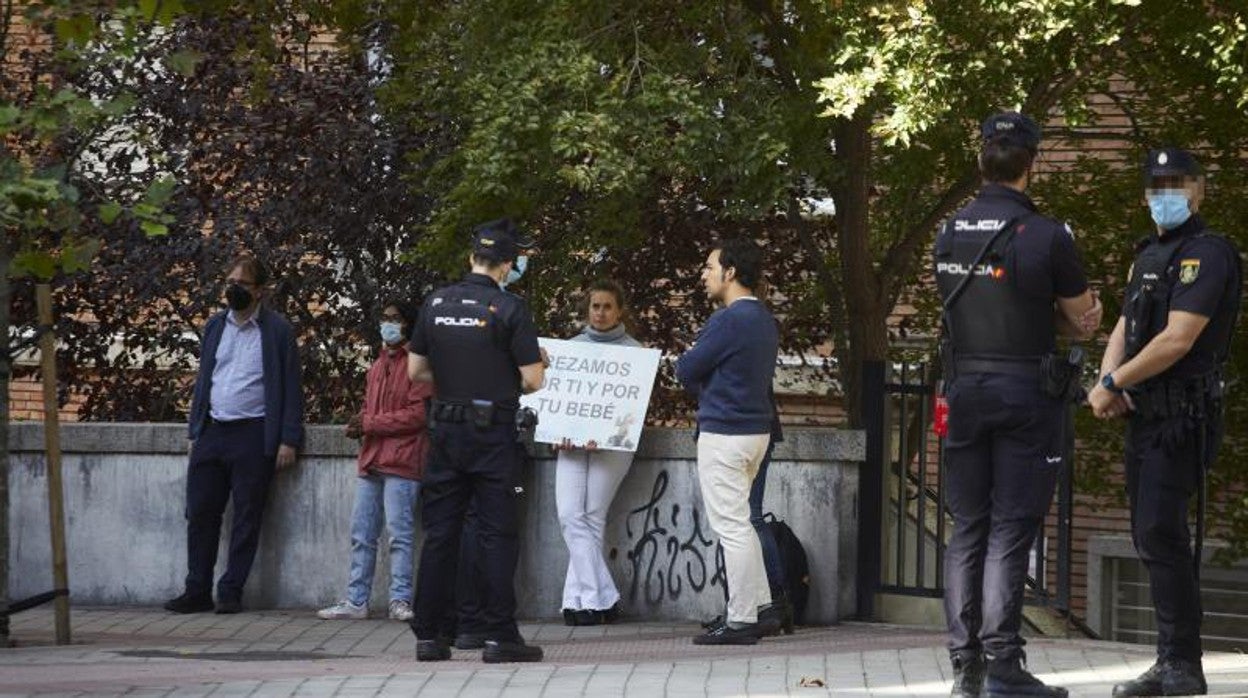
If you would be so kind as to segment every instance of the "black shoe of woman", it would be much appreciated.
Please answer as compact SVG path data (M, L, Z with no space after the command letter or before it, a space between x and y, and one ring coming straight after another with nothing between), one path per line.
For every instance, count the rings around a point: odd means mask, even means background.
M601 624L612 624L618 621L622 610L618 600L613 606L607 609L595 612Z

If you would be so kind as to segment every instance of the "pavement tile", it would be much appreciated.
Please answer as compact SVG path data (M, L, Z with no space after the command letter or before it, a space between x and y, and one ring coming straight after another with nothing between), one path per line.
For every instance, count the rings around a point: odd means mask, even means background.
M560 697L774 695L823 696L942 696L948 694L950 669L942 635L938 630L849 623L830 628L801 628L796 635L767 639L753 647L698 647L689 641L698 632L694 624L634 623L571 629L558 621L522 624L522 633L546 649L547 661L539 664L483 665L478 652L456 652L450 662L415 663L411 635L405 626L382 619L348 622L323 622L304 611L249 612L233 616L169 614L159 609L75 609L75 646L51 645L51 611L33 611L16 618L12 630L21 648L0 651L0 695L355 696ZM1114 682L1135 676L1153 662L1151 647L1081 640L1038 638L1028 645L1030 667L1047 681L1069 687L1073 697L1107 696ZM1248 657L1216 652L1205 659L1212 695L1248 695ZM119 651L161 651L165 656L124 656ZM824 688L799 687L802 678L823 680Z

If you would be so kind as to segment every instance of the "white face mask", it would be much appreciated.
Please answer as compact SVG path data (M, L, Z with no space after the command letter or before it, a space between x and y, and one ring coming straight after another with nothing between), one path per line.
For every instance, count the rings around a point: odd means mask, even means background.
M394 345L400 343L403 338L401 323L384 321L380 323L380 335L384 342L389 345Z

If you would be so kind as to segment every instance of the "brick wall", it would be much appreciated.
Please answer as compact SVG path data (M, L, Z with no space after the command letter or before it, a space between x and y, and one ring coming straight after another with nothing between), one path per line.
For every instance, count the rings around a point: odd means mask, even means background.
M9 395L10 403L10 421L43 421L44 413L42 382L33 376L15 377L10 383ZM81 396L71 395L68 404L61 406L58 412L61 421L78 421L78 407L82 400Z

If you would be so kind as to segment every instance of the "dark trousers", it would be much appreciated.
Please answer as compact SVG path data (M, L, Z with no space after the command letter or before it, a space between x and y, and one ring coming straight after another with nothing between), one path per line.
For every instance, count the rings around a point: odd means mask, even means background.
M1039 392L1038 380L998 374L968 374L958 376L949 389L949 428L945 448L947 502L955 523L945 556L945 604L951 655L969 656L985 652L994 657L1007 658L1021 653L1024 642L1020 635L1024 587L1030 551L1050 504L1065 453L1064 432L1065 409L1062 403Z
M275 468L275 458L264 454L264 420L258 419L232 423L211 423L206 426L192 449L188 471L186 506L188 568L186 592L207 595L211 592L213 574L218 552L223 515L228 501L233 500L233 515L227 567L217 584L217 598L235 600L240 598L257 550L263 514Z
M1133 417L1127 431L1125 465L1134 545L1148 572L1158 631L1158 656L1162 659L1174 658L1197 661L1201 658L1200 630L1202 611L1188 524L1189 501L1200 485L1200 456L1193 431L1183 428L1182 418L1149 421Z
M470 506L461 535L460 554L458 568L458 579L455 592L456 596L455 608L450 611L456 615L454 623L457 628L457 635L468 634L478 635L484 633L484 599L488 593L484 583L484 572L479 559L480 547L476 531L477 525L475 508Z
M518 559L516 490L522 462L514 425L501 424L479 429L469 422L452 423L440 422L433 436L431 458L422 483L422 522L426 533L417 577L416 598L412 630L421 641L454 634L455 628L448 626L449 609L455 608L462 531L470 503L477 509L476 533L479 567L486 591L480 614L482 631L490 640L513 641L520 638L514 619L515 609L514 575Z
M751 487L749 498L750 520L759 537L767 576L772 598L777 599L787 594L787 587L783 565L777 543L771 529L764 520L763 501L765 494L767 475L775 445L775 440L769 444Z

